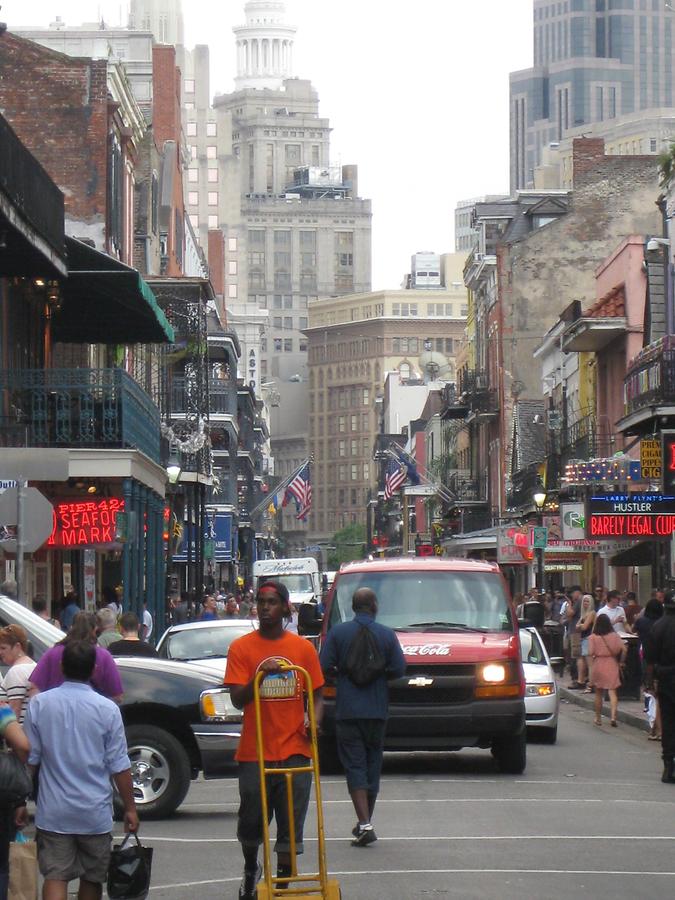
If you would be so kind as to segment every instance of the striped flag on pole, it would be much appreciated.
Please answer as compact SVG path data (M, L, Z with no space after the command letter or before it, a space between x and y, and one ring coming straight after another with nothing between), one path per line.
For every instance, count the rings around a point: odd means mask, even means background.
M311 509L312 501L312 494L310 465L308 461L296 474L288 485L286 489L284 500L284 506L292 497L295 501L298 512L296 518L299 520L305 520Z
M385 472L385 483L384 500L388 500L398 492L400 488L407 481L407 470L400 460L390 457Z

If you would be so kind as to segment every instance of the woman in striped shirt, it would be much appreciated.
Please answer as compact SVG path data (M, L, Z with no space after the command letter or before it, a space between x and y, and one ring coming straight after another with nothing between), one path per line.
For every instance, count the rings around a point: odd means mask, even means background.
M0 699L6 700L19 722L23 722L25 711L29 698L29 679L36 664L27 654L27 633L20 625L10 624L0 630L0 661L9 668L1 684Z

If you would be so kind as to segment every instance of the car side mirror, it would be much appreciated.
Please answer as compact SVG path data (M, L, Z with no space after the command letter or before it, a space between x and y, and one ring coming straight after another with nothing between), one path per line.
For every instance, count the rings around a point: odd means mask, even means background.
M297 628L300 635L317 636L321 633L323 621L323 617L319 612L318 607L316 603L304 603L299 607L298 622Z

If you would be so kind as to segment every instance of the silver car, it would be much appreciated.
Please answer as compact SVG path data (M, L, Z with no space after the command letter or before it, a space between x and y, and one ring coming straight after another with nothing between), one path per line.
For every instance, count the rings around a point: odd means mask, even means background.
M559 705L559 695L554 671L546 649L536 628L528 627L520 629L521 654L526 685L525 698L526 724L528 728L536 728L539 735L544 742L552 744L557 740Z
M203 667L209 668L224 677L229 648L234 640L258 628L258 621L249 619L215 619L217 620L198 621L172 626L164 632L156 648L160 658L184 662L198 662Z

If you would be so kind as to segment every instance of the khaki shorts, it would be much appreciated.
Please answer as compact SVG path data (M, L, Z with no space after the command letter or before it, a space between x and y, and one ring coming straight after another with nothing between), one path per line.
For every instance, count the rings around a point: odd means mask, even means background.
M69 882L79 878L92 883L106 883L110 858L112 837L111 833L87 835L62 834L38 829L36 836L39 869L45 879Z

